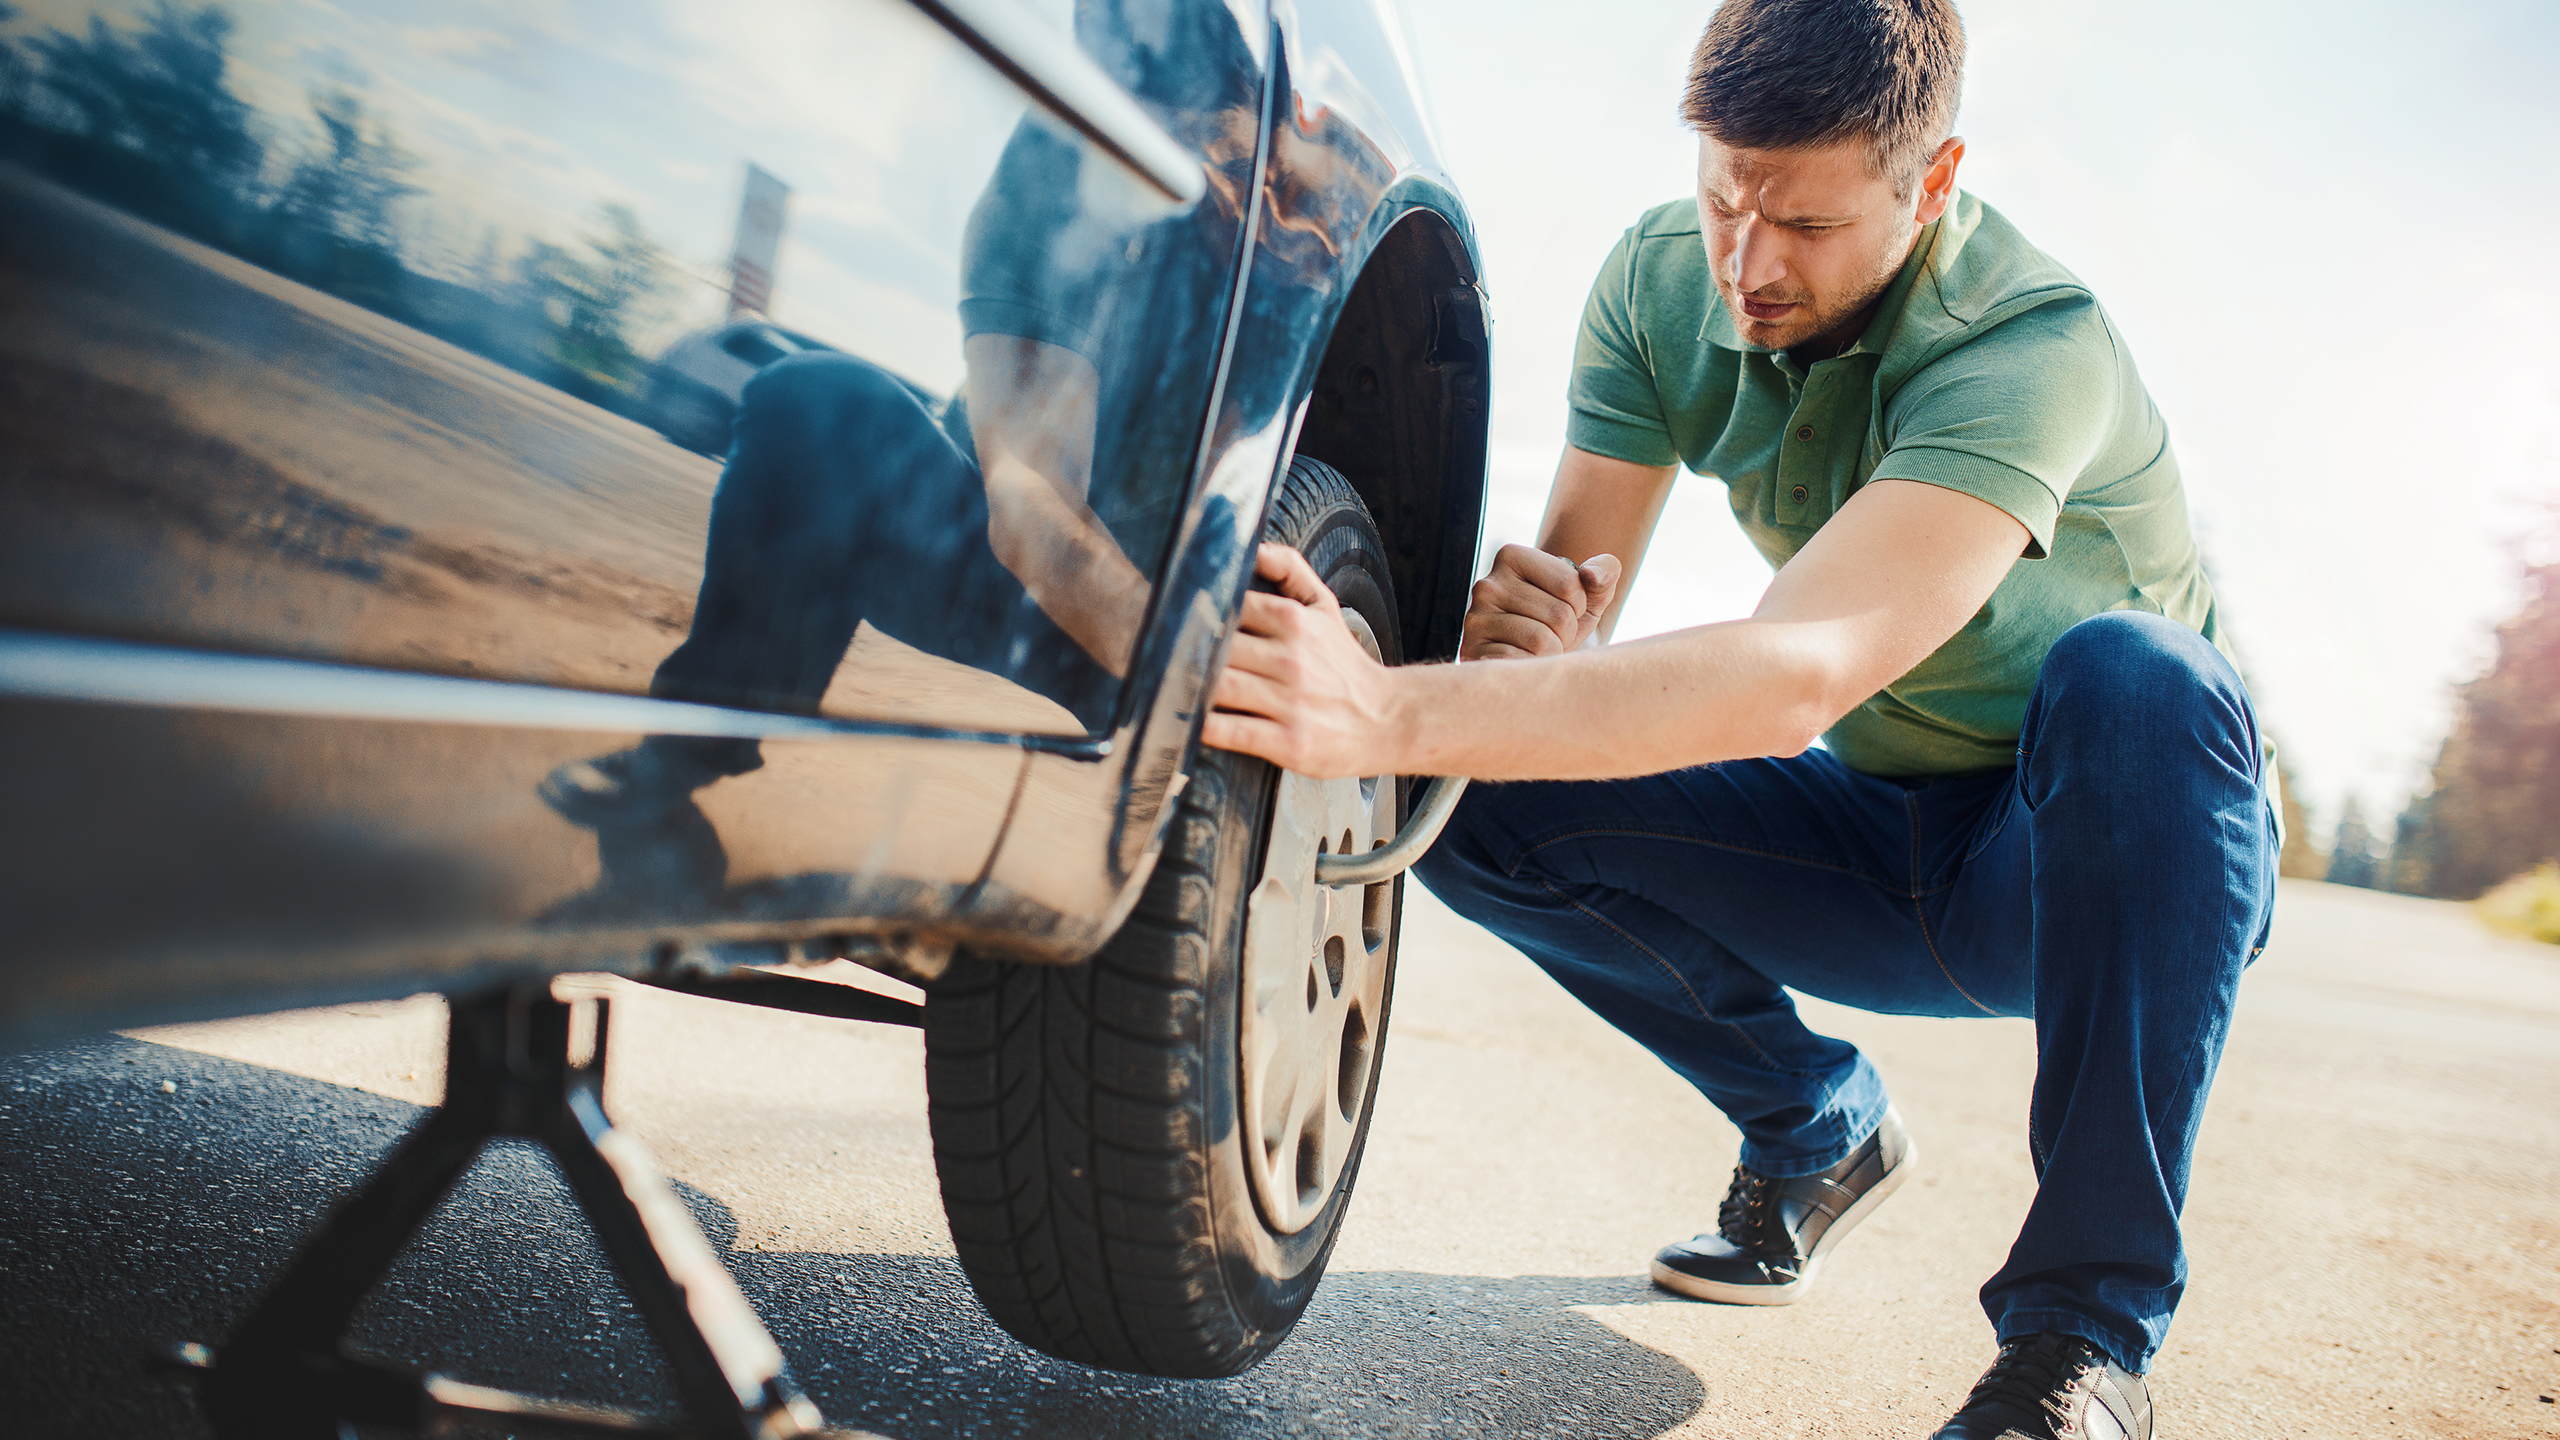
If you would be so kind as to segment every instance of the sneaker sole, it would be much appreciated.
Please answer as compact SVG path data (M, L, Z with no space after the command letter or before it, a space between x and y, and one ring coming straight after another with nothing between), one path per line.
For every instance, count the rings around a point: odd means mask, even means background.
M1692 1276L1671 1268L1657 1259L1650 1266L1651 1279L1656 1286L1691 1298L1729 1304L1777 1306L1792 1303L1808 1288L1818 1272L1819 1261L1809 1261L1794 1282L1783 1285L1733 1285Z
M1685 1274L1655 1259L1649 1267L1653 1284L1678 1294L1719 1303L1774 1306L1792 1303L1807 1291L1818 1274L1821 1260L1836 1244L1906 1180L1918 1155L1917 1145L1907 1142L1902 1162L1881 1177L1875 1187L1860 1197L1826 1230L1795 1280L1785 1285L1734 1285Z

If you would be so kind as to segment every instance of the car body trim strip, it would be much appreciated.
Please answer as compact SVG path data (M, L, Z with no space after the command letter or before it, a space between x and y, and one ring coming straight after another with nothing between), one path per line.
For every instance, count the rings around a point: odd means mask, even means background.
M1012 0L908 0L916 8L987 61L1025 94L1171 199L1188 206L1206 195L1207 184L1200 160L1163 129L1124 88L1051 23Z
M0 628L0 695L39 699L422 723L463 724L590 732L663 734L766 739L891 736L1001 743L1095 759L1109 751L1109 739L965 731L751 711L651 697L604 693Z

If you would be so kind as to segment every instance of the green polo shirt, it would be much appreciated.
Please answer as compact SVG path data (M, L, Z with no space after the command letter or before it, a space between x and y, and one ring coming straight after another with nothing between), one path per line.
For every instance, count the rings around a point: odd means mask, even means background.
M1602 269L1584 312L1570 391L1569 443L1590 452L1642 465L1680 464L1726 483L1734 516L1773 568L1782 566L1870 479L1916 480L1976 496L2016 518L2032 536L2024 558L1956 636L1833 726L1824 743L1853 769L1889 776L1948 774L2011 766L2027 697L2050 645L2075 622L2125 607L2159 613L2191 626L2224 650L2165 427L2116 331L2085 285L2028 243L1996 210L1965 194L1924 231L1863 335L1846 353L1810 367L1741 341L1713 281L1692 199L1655 207L1627 232Z

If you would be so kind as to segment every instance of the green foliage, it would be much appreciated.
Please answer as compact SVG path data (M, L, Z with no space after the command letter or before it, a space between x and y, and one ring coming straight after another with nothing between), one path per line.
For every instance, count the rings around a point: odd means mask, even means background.
M601 230L585 238L585 256L539 245L527 261L527 272L553 320L552 357L565 372L565 386L594 399L598 392L626 391L647 367L633 343L637 336L661 321L674 291L674 274L660 246L643 231L634 212L627 205L608 203L598 209Z
M2494 928L2549 943L2560 944L2560 864L2545 864L2492 888L2475 903L2483 920Z
M227 86L228 48L234 22L219 5L190 10L162 0L130 35L92 16L86 36L57 31L34 38L24 48L36 71L24 111L75 144L79 154L65 158L82 168L105 196L184 232L220 242L235 233L265 163L265 149L251 128L252 110Z

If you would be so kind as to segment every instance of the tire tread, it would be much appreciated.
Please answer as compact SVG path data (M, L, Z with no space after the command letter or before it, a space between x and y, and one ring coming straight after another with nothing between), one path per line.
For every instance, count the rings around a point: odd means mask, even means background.
M1249 1329L1226 1296L1208 1187L1210 1117L1204 1114L1212 950L1221 916L1218 867L1235 798L1269 782L1268 767L1247 757L1201 749L1167 826L1163 850L1127 923L1085 964L1066 968L959 957L929 995L925 1024L930 1127L944 1201L958 1258L989 1313L1013 1335L1040 1350L1089 1365L1165 1376L1216 1377L1247 1369L1288 1333ZM1274 495L1268 534L1308 535L1330 510L1361 502L1338 472L1302 458Z

